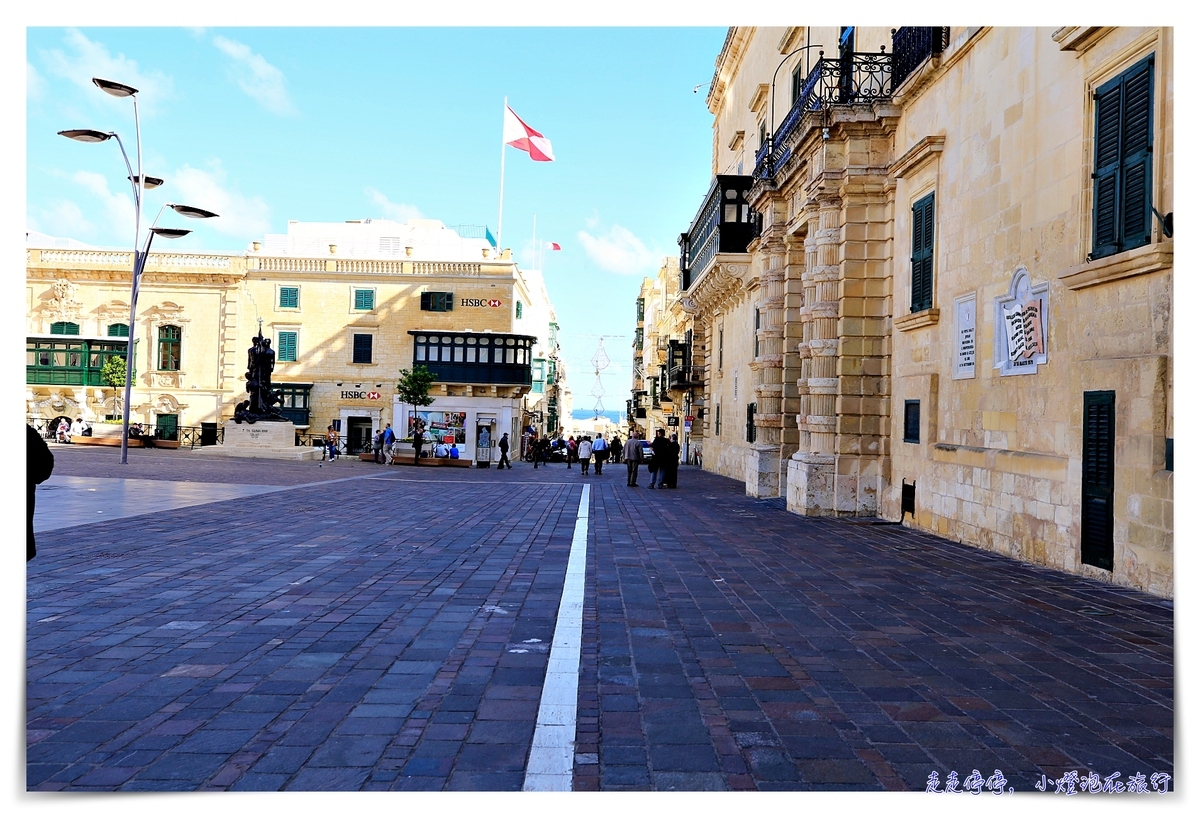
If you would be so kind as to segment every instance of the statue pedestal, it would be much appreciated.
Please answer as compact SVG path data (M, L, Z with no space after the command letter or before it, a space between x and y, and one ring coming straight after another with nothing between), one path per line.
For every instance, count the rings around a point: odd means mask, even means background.
M238 423L232 420L226 422L224 429L224 441L222 446L206 448L205 452L227 456L272 459L321 460L321 450L310 446L295 446L295 425L287 421L261 421L254 423Z

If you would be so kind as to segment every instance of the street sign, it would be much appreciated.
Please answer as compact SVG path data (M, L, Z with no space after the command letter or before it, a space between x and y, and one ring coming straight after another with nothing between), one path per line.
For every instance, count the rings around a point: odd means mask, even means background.
M677 416L669 415L666 419L668 427L679 426L679 419Z

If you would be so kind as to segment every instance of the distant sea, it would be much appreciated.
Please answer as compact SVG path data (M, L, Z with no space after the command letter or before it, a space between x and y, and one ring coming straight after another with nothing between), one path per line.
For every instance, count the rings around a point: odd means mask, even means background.
M594 410L584 409L573 409L571 418L581 420L588 420L597 416ZM620 424L623 417L623 413L616 410L610 410L599 413L603 417L615 424Z

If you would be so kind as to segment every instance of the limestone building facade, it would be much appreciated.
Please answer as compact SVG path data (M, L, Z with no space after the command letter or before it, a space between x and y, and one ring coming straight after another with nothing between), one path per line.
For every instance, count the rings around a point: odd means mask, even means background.
M534 359L549 357L553 305L539 276L530 280L506 251L497 252L483 236L463 235L435 220L366 220L343 223L289 223L287 234L268 235L239 254L151 253L139 295L132 419L163 430L226 421L244 395L246 351L260 328L277 352L273 383L283 394L283 413L303 432L321 434L333 424L354 452L368 444L374 432L388 422L405 438L412 418L421 417L442 437L453 438L471 459L498 460L493 444L505 431L518 440L523 398L533 389ZM99 370L106 356L123 353L127 336L130 253L96 249L35 247L33 238L27 252L27 411L32 417L81 416L94 423L120 414L115 390L101 384ZM399 371L419 363L436 372L432 406L416 409L399 403L395 388Z
M1169 596L1173 594L1172 301L1173 31L1169 28L810 27L729 29L707 100L714 115L712 189L682 238L680 300L707 352L702 399L722 408L720 433L713 410L703 420L705 468L744 478L752 496L783 496L796 514L882 516L1019 558Z

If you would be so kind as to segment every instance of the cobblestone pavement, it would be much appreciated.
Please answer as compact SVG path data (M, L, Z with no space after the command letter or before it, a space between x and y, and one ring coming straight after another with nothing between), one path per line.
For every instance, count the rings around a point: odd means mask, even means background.
M931 772L1004 776L1017 791L1070 774L1174 774L1173 605L1143 594L1034 567L897 526L798 518L774 501L746 498L739 483L684 467L676 491L626 487L622 465L585 478L563 466L506 470L389 467L349 460L328 464L219 459L197 452L132 450L125 468L113 452L56 447L56 476L275 486L282 490L61 528L46 520L27 579L27 787L32 790L519 790L525 776L583 483L591 486L574 763L574 790L924 789ZM49 492L39 495L39 517L55 515Z

